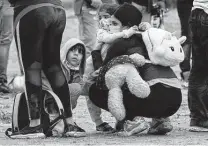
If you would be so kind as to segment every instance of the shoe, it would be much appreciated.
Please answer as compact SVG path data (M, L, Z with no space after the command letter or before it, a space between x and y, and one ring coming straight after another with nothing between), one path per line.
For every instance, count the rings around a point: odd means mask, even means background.
M149 126L148 124L144 119L143 117L139 117L139 119L137 116L137 119L135 119L132 121L127 120L125 124L124 125L124 131L119 133L120 136L129 136L137 134L142 132L146 130L146 128L147 130Z
M124 131L124 126L125 120L121 120L123 121L117 121L115 125L115 128L116 132Z
M148 134L157 135L164 135L169 132L172 131L173 127L170 122L170 119L168 118L161 118L159 119L152 119L152 121L150 125L150 127L148 131Z
M114 132L115 130L115 129L111 127L108 123L104 122L98 126L96 126L96 131L103 132Z
M67 137L82 137L86 136L86 134L85 130L81 128L75 123L73 124L75 125L69 124L67 124L65 128L64 136Z
M46 137L44 133L43 132L42 125L38 125L40 126L32 127L27 126L23 128L23 129L18 132L12 134L11 137L13 139L27 139L40 138L44 138Z
M190 123L190 127L189 131L194 132L208 132L208 120L201 120L195 119L191 119Z
M0 92L5 93L10 93L11 92L9 88L5 83L6 82L1 81L0 84Z

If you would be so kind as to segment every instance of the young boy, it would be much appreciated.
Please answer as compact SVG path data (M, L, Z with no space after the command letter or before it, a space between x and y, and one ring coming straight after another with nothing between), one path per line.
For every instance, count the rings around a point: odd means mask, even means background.
M86 49L84 43L78 39L74 38L70 39L70 41L69 39L61 50L61 59L62 67L66 76L69 87L71 98L72 104L72 108L73 110L76 106L77 102L79 96L82 95L82 89L84 84L83 80L83 76L85 67L86 55ZM108 132L112 132L114 129L107 123L102 121L101 116L100 118L101 112L100 108L96 107L89 99L90 98L86 97L88 109L91 116L92 121L95 122L97 131Z
M41 71L43 71L48 79L51 86L54 92L60 99L63 105L64 109L64 113L66 124L64 136L77 136L80 134L85 134L85 131L76 125L72 117L71 103L68 85L63 71L62 70L60 62L60 47L62 36L66 23L66 18L65 11L60 0L16 0L10 0L10 1L14 7L14 13L15 39L18 52L21 62L21 66L24 73L25 81L25 92L28 103L30 121L27 126L20 131L13 134L13 138L33 138L37 137L44 138L45 136L43 129L44 125L44 120L42 120L43 107L42 90L42 84Z
M190 111L190 118L191 116L190 126L200 128L196 130L198 131L199 129L203 131L203 130L207 131L208 127L208 93L207 95L208 91L207 85L208 81L208 65L207 67L208 59L208 35L207 37L208 31L208 0L194 0L193 2L193 6L189 21L191 32L192 54L192 67L190 73L189 79L188 96L188 103Z

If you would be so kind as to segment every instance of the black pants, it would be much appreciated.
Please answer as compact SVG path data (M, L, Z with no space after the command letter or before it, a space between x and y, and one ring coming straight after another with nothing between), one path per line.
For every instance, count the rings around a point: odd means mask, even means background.
M192 7L193 3L193 0L177 0L177 8L180 21L181 27L181 34L182 36L186 36L187 38L186 42L183 45L184 52L185 54L185 58L183 62L181 62L179 66L180 66L182 72L190 71L191 66L190 63L191 52L190 35L190 30L189 23L188 23Z
M196 9L192 11L190 18L190 25L192 37L191 43L192 41L192 67L190 73L189 81L188 96L188 103L191 114L191 118L193 119L202 120L208 120L208 65L207 67L208 61L208 35L207 37L208 31L208 15L204 10L200 9Z
M160 83L154 84L156 85L151 86L151 92L149 96L147 98L143 99L137 97L132 94L127 90L123 90L123 95L124 105L126 109L126 118L127 120L131 120L136 116L141 116L145 117L154 118L168 117L174 114L179 108L181 104L182 100L182 96L181 91L180 89L167 86L165 86ZM94 84L90 87L89 96L89 97L94 104L99 107L105 110L109 111L107 104L108 102L108 90L103 90L96 87L96 84Z
M21 18L15 29L15 39L17 47L22 69L25 75L25 79L26 93L29 105L29 114L31 119L36 119L40 118L41 107L42 99L42 89L41 70L43 70L50 83L52 88L54 92L58 95L62 102L65 110L66 117L72 117L69 89L63 72L61 68L60 57L60 46L62 39L62 35L65 28L66 18L65 12L62 8L55 6L48 6L40 7L30 11ZM15 8L14 13L14 20L16 20L17 16L28 6L23 6Z

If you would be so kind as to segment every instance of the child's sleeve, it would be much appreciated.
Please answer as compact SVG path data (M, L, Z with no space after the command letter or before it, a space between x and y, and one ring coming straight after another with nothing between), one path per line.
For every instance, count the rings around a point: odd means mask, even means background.
M92 58L92 56L91 56L87 58L86 62L86 66L85 71L83 76L83 80L82 91L81 95L88 96L88 95L89 90L90 86L95 82L89 79L91 75L92 72L93 74L94 70Z
M113 42L117 39L119 38L123 38L125 34L123 33L125 32L121 32L113 33L112 34L107 32L107 31L101 29L99 30L98 30L97 34L97 38L98 42L108 43L112 43Z

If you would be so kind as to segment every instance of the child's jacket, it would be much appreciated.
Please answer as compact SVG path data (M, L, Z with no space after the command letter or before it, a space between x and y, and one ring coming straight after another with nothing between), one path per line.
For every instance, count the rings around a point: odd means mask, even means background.
M63 47L60 52L61 58L61 60L62 68L65 74L68 84L75 83L79 83L82 87L83 83L83 76L85 67L86 53L86 49L84 43L80 40L75 38L71 38L73 39L68 40ZM69 50L72 49L73 46L77 45L78 44L79 44L83 45L85 50L84 51L83 57L81 63L79 67L75 68L70 68L68 61L66 59L67 55Z

